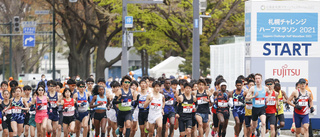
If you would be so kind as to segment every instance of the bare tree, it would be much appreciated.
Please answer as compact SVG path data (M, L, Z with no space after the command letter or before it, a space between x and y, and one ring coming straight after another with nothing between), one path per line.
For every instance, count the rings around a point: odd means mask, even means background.
M33 48L26 48L22 47L22 36L12 36L12 66L13 78L17 78L19 73L23 73L21 72L27 73L31 72L32 68L37 64L39 60L47 50L49 46L48 44L44 45L42 45L42 49L37 52L31 52L32 50L36 49L40 46L39 45L35 45L37 46ZM40 0L29 1L31 0L0 0L0 22L5 23L3 24L11 22L14 16L19 16L21 20L25 19L26 20L31 13L32 6L36 7L39 1ZM1 34L9 34L9 29L10 29L8 25L2 25L0 31ZM6 42L2 44L5 48L6 52L5 53L7 56L9 53L9 43L7 40L10 38L6 37ZM8 63L8 64L2 64L5 65L9 65L9 60L5 62ZM35 19L31 19L31 21L35 21ZM9 59L8 56L6 59L10 60Z
M121 26L115 23L111 20L117 16L113 14L109 11L112 11L112 4L104 6L98 6L99 3L92 0L80 0L76 3L70 3L69 0L64 0L56 1L54 6L52 0L45 0L54 7L56 12L59 16L57 20L61 27L63 31L65 39L70 50L68 58L69 64L69 75L72 76L80 75L80 77L85 78L89 77L89 72L90 56L89 58L91 48L97 48L96 69L96 77L104 77L104 72L105 68L110 66L120 60L121 54L120 54L109 62L105 60L104 56L106 48L110 45L111 41L121 30Z

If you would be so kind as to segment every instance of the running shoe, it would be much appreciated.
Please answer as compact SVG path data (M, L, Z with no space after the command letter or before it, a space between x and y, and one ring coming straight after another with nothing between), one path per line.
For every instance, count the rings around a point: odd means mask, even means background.
M115 132L117 136L118 135L120 134L119 128L117 128Z

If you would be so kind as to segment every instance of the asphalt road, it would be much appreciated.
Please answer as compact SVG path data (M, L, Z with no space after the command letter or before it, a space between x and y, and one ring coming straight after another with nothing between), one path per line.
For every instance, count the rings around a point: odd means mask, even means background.
M227 128L227 132L226 137L233 137L234 135L234 122L231 118L230 120ZM174 133L174 137L179 137L179 130L175 130ZM138 129L135 135L135 137L140 137L140 130ZM293 137L294 135L291 136L287 135L280 135L280 137ZM94 137L93 134L94 136L94 132L92 132L91 134L90 132L90 137ZM208 136L204 136L207 137L212 137L211 134L211 129L210 132ZM244 131L241 131L240 136L241 137L244 135L243 132ZM266 134L266 137L269 137L269 134Z

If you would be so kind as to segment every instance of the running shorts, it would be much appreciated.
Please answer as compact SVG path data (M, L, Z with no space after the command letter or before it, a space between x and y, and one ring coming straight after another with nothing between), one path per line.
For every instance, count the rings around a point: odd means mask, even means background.
M296 128L300 128L303 124L309 124L309 114L305 115L300 115L295 112L294 113L295 124Z
M144 125L145 123L146 121L147 123L148 117L149 112L148 111L144 112L140 112L139 110L138 119L139 125Z
M106 113L106 112L101 113L95 112L94 117L95 120L99 120L100 122L103 118L107 118Z
M67 124L68 125L75 120L74 116L63 116L63 124Z
M262 116L260 115L265 115L266 114L265 107L261 107L259 108L253 107L252 110L252 121L257 121L258 119L258 117Z
M179 130L180 132L184 132L186 128L190 128L191 130L192 126L192 119L187 119L179 118Z
M132 111L119 111L118 114L117 119L117 123L119 127L119 128L123 128L124 126L124 122L128 120L130 120L131 122L132 118Z

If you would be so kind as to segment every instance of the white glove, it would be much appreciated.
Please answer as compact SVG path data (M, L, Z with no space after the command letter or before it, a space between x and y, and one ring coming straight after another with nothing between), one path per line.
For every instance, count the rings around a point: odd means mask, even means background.
M229 99L228 103L229 107L233 107L233 98L229 98Z
M210 98L211 103L214 103L214 96L213 94Z

